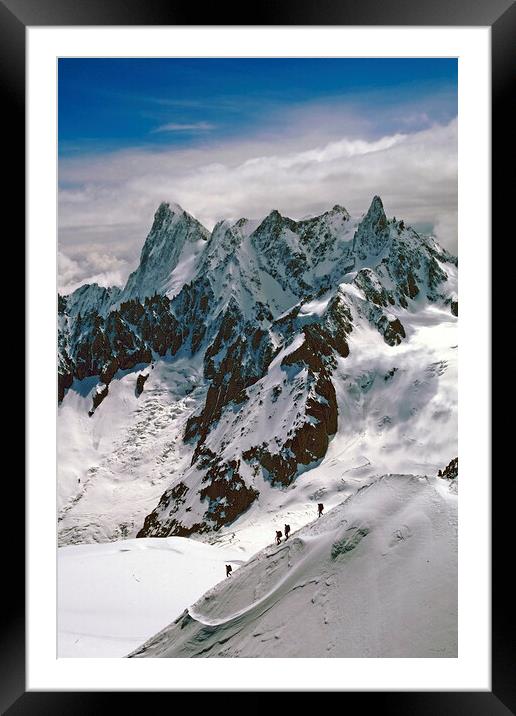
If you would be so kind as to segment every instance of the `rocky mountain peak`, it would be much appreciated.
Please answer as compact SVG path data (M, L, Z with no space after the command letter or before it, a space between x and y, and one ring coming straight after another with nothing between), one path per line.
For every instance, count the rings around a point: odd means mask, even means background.
M370 206L363 219L364 228L371 230L376 233L382 232L385 228L388 222L387 218L381 198L377 195L375 195L372 200Z
M297 222L290 218L281 214L277 209L273 209L259 225L257 231L261 233L267 230L272 230L281 231L282 228L288 228L295 230Z
M375 195L372 200L371 204L368 210L367 214L385 214L382 200L379 195Z
M153 222L149 236L157 234L168 227L172 219L176 216L180 216L185 214L184 210L178 204L167 202L161 202L154 215Z
M151 229L146 239L141 253L139 266L129 277L122 296L124 300L137 297L151 296L155 293L167 293L171 274L181 261L200 251L203 243L207 241L209 233L204 226L175 203L162 202L156 211Z
M390 235L388 225L388 221L386 216L381 198L375 195L368 210L364 216L358 228L354 238L354 244L353 248L360 260L364 260L369 256L373 257L379 255L387 243Z
M334 205L330 213L343 215L343 216L346 220L350 218L350 215L346 208L341 205L337 204L335 205Z

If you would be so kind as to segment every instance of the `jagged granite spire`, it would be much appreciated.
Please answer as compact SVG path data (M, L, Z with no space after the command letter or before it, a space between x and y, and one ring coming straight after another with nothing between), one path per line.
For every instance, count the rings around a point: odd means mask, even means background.
M369 256L373 257L379 255L384 248L389 239L389 234L388 223L381 198L375 195L368 210L364 216L356 231L353 243L353 249L359 259L364 260Z
M190 254L199 252L209 237L209 233L207 229L177 204L162 202L155 213L152 226L142 249L139 266L129 277L121 298L125 300L136 297L141 298L158 293L166 293L169 288L169 281L172 273L186 253Z

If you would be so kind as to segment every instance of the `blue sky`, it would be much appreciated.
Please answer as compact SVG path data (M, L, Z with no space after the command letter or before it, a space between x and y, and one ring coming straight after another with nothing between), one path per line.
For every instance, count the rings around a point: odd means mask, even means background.
M181 146L217 141L250 133L274 120L277 124L286 111L319 102L333 105L352 102L359 107L382 114L382 121L370 129L372 134L396 130L397 118L389 115L389 109L418 103L421 116L426 115L419 126L433 121L444 122L456 115L457 60L452 59L101 59L60 59L59 64L59 137L61 154L102 151L137 146Z
M441 244L454 251L457 245L457 60L449 59L66 59L58 60L59 193L59 259L61 291L72 290L83 282L121 285L136 265L155 210L161 201L177 202L210 229L218 219L262 218L274 208L294 219L323 212L338 202L356 216L367 210L373 194L381 195L388 215L400 217L420 230L434 232Z

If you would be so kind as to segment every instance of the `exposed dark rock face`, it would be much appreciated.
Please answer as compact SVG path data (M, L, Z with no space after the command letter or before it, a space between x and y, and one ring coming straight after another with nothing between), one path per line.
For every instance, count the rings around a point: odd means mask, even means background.
M218 420L224 407L233 401L238 403L246 400L245 389L262 377L274 353L268 334L254 325L244 321L239 309L234 303L230 303L220 322L218 331L213 342L206 350L204 362L204 375L210 382L204 407L201 413L188 421L185 430L185 439L190 440L198 436L200 437L198 449L206 437L212 424Z
M66 390L72 386L73 380L73 373L58 373L58 401L60 402L63 400Z
M385 289L374 272L374 271L368 268L364 268L359 271L354 282L363 292L366 298L373 303L378 306L386 307L395 303L395 301L391 293Z
M139 374L137 378L136 387L136 395L139 396L143 392L145 383L149 376L148 374Z
M102 402L108 395L108 385L106 385L102 388L97 390L93 395L92 399L93 405L88 414L91 418L95 411Z
M189 489L185 483L179 482L176 486L163 494L155 510L146 517L143 526L137 534L137 538L152 536L155 537L165 537L173 534L173 530L180 525L178 521L171 516L178 512L185 502ZM190 530L185 530L176 536L188 536L194 532L199 531L203 531L203 524L194 524ZM166 509L170 519L164 520L162 514Z
M215 302L215 295L207 277L203 274L194 282L185 285L181 291L173 300L171 306L172 312L179 322L182 345L189 345L191 354L195 354L199 349L206 336L208 316Z
M155 510L146 517L144 524L136 537L183 536L189 536L196 533L200 534L209 531L216 531L225 525L229 524L246 511L258 496L258 491L248 486L239 474L240 461L225 462L208 450L204 450L199 460L201 468L206 470L199 493L200 501L205 507L202 519L189 525L176 516L184 505L189 489L182 481L172 489L165 492Z
M406 335L404 328L399 319L395 318L389 320L386 316L382 316L378 323L378 329L383 334L385 342L389 345L393 346L395 345L399 345L402 340Z
M216 457L203 479L205 486L201 489L199 494L202 502L208 501L208 506L204 518L204 522L210 525L212 529L216 530L223 526L232 522L246 510L258 496L258 491L246 485L239 473L240 461L221 462Z
M458 477L458 456L457 458L452 459L448 465L443 470L439 470L438 476L444 479L452 480Z
M321 378L315 382L314 397L307 400L305 408L305 414L308 419L295 430L293 435L284 442L278 452L271 453L266 446L257 446L243 453L242 458L252 465L260 465L264 471L264 475L273 485L280 484L286 486L292 483L298 473L299 465L305 466L318 461L326 454L330 437L336 433L338 412L334 387L330 379Z
M259 445L244 452L242 457L253 466L259 465L263 468L265 477L273 484L289 485L297 476L299 465L306 466L319 460L325 455L330 437L337 432L338 411L335 391L331 378L331 373L335 366L335 352L343 357L348 355L349 349L346 337L352 331L351 315L349 309L340 297L335 297L328 307L325 320L322 324L314 322L302 328L304 339L301 345L283 358L281 365L285 367L307 368L308 397L304 406L304 418L279 448L273 452L265 445Z
M66 311L67 303L67 298L66 296L62 296L58 293L58 315L64 315Z
M75 318L63 314L62 318L68 321L60 332L59 401L63 399L66 389L70 387L74 377L80 380L87 377L98 375L102 383L108 385L119 370L129 370L140 364L147 364L152 361L153 355L164 356L169 351L173 356L181 346L182 336L177 321L171 312L169 299L163 296L154 295L145 299L143 304L135 300L123 302L118 309L111 311L104 317L92 309L84 316L79 313Z
M456 300L452 300L450 304L451 308L451 312L454 316L458 316L458 301Z

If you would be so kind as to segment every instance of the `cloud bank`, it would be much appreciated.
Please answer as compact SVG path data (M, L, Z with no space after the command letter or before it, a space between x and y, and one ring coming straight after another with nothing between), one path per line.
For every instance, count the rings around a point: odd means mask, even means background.
M382 196L387 215L396 216L419 228L433 231L443 246L456 253L457 246L457 119L443 125L437 124L418 131L397 131L378 138L358 138L355 125L351 134L343 129L329 137L312 122L308 130L295 124L290 131L276 136L269 134L245 140L229 140L193 148L139 148L61 160L59 204L60 291L68 292L82 283L96 281L104 285L123 284L129 272L134 269L155 210L161 201L176 201L210 229L220 218L263 217L274 208L294 219L326 210L339 202L355 215L366 211L373 195Z

